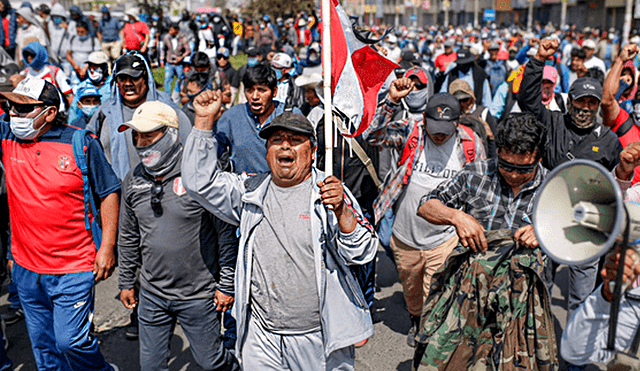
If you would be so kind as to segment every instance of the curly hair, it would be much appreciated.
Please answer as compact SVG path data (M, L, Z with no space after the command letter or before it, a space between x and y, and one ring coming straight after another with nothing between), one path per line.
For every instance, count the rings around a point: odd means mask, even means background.
M537 149L537 157L540 158L544 153L546 141L546 126L538 120L536 116L530 113L510 113L499 127L495 136L495 142L498 150L503 149L516 154L534 153Z

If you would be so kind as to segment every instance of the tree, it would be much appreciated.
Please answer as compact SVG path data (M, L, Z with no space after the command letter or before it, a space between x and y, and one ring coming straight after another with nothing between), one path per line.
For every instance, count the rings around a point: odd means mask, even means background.
M314 13L315 7L315 0L300 0L296 1L286 0L255 0L250 3L245 12L249 14L257 14L261 16L268 13L272 18L283 17L294 17L302 11L304 11L308 14Z

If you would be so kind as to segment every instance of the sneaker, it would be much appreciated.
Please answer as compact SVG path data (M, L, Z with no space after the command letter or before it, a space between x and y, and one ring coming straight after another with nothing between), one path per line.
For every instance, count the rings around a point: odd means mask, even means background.
M7 325L10 325L18 322L24 318L24 313L22 309L23 308L9 308L8 312L4 314L3 313L0 317Z
M127 340L138 340L138 323L137 308L135 308L132 312L130 316L130 322L126 327L125 332L125 336Z
M119 367L113 363L109 363L110 366L112 367L113 371L119 371Z
M411 347L415 348L417 345L416 336L418 332L420 321L420 316L418 316L410 315L411 326L407 335L407 344Z
M130 324L126 326L125 335L126 339L129 340L138 340L139 335L138 334L138 325L133 323L130 323Z

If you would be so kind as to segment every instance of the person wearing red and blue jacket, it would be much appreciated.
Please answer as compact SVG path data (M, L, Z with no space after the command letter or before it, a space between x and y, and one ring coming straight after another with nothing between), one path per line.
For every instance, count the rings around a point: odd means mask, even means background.
M41 79L26 78L11 92L0 93L7 101L3 109L9 113L10 125L0 125L0 159L5 169L11 222L11 248L14 261L12 276L17 287L38 369L66 369L111 371L119 368L106 362L100 351L97 338L90 334L94 307L94 286L96 282L108 278L114 270L116 234L118 226L120 182L107 161L97 138L92 135L85 135L83 148L88 166L88 180L93 197L100 205L99 216L86 210L83 176L76 162L72 141L76 128L65 125L66 117L61 111L61 93L50 83ZM85 227L85 213L89 213L90 218L101 218L102 240L98 250L91 229Z

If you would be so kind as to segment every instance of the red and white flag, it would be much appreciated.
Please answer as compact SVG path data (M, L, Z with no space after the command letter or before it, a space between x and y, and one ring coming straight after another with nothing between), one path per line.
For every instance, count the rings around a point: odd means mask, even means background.
M359 135L368 127L372 120L376 109L378 92L388 77L398 65L390 61L355 36L350 19L337 0L332 0L331 11L331 78L332 100L334 108L347 117L354 137Z

